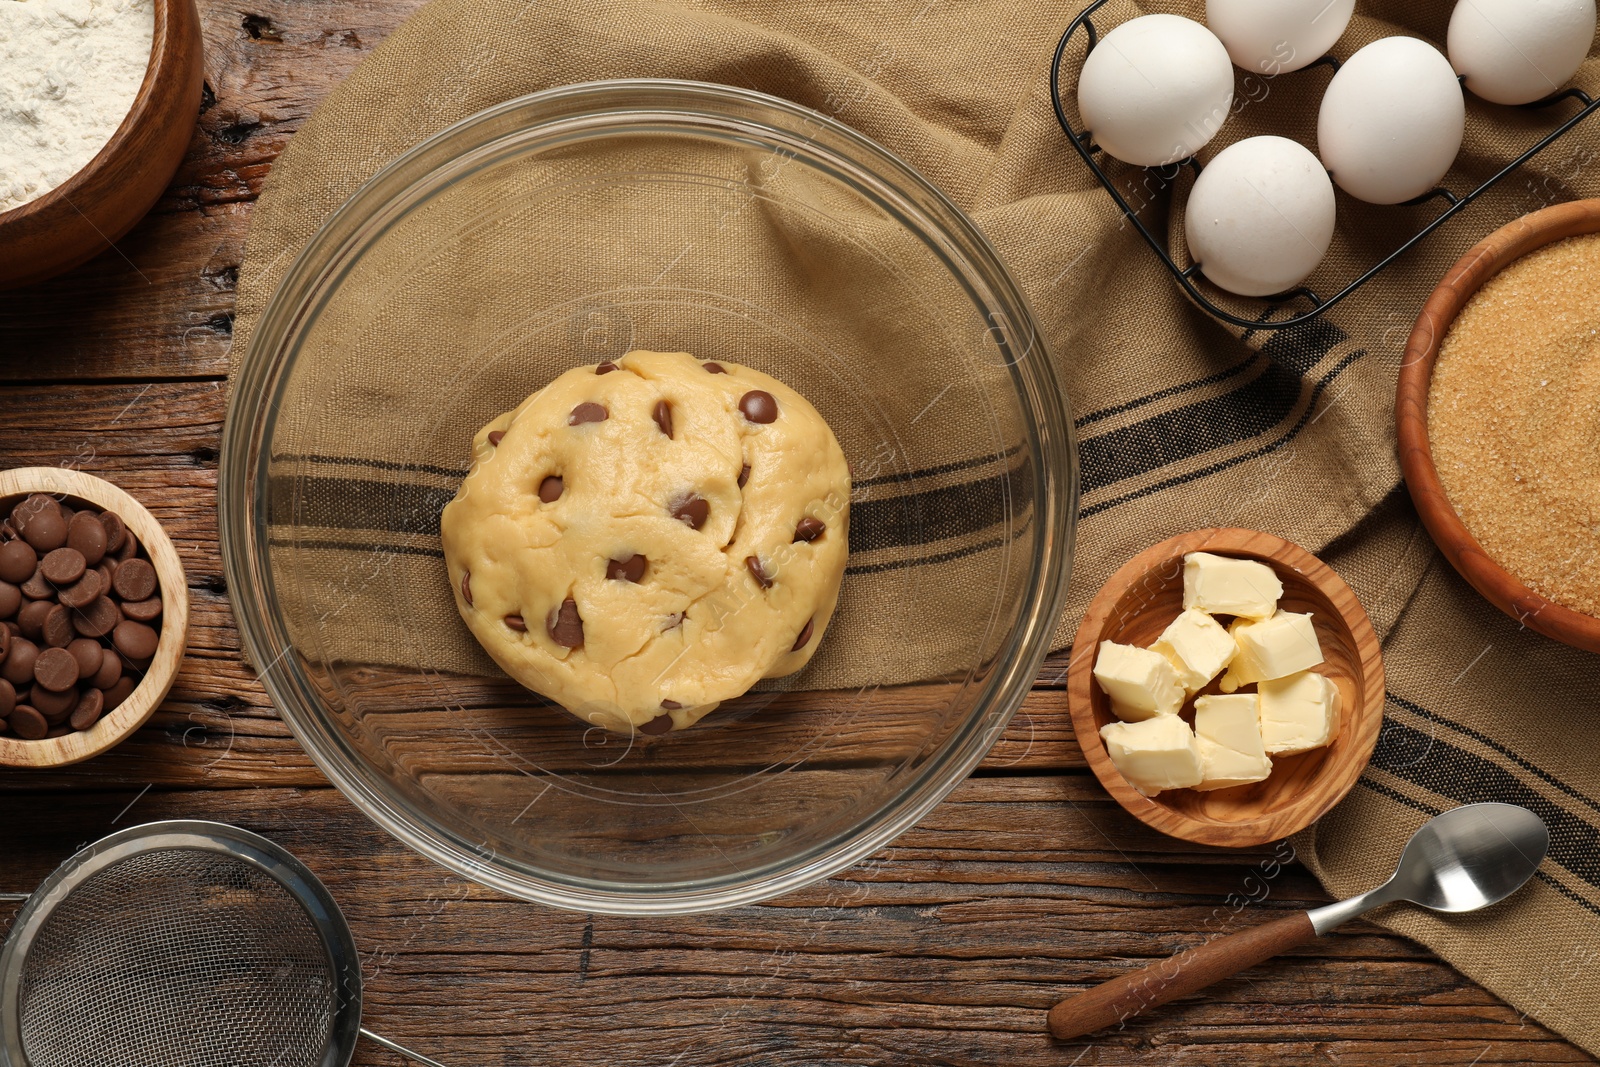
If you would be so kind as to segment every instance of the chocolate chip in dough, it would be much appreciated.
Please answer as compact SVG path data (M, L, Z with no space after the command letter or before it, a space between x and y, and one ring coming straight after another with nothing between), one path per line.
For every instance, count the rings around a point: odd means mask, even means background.
M109 585L100 569L86 571L76 583L60 591L58 597L62 605L70 609L82 609L104 594Z
M660 703L660 707L664 710L678 710L684 706L680 703L672 700L664 699Z
M526 632L527 628L525 620L523 616L518 614L504 616L503 623L510 629L517 632Z
M569 425L574 426L605 421L609 416L609 412L603 405L593 402L583 402L574 407L569 416Z
M659 400L655 406L653 412L653 418L661 432L671 440L673 437L673 423L670 403L665 400Z
M23 594L33 600L44 600L52 597L55 591L44 577L42 573L42 568L36 566L33 573L20 587Z
M712 374L724 374L728 373L725 367L718 363L714 362L708 362L703 365L703 369Z
M823 534L826 527L822 521L813 517L805 517L800 520L796 527L793 542L812 542Z
M683 624L685 617L685 613L680 612L667 616L662 627L662 632L666 632L675 629Z
M469 570L463 570L460 585L461 594L464 601L469 607L474 605L470 582L471 575ZM126 614L126 606L124 610Z
M612 559L607 562L606 578L613 580L621 580L633 583L640 582L646 569L648 561L644 555L635 554L623 559Z
M97 565L105 555L108 540L105 528L98 515L86 511L75 514L68 524L67 547L80 553L84 558L86 566L92 567Z
M692 529L699 530L704 526L709 516L710 505L708 501L696 494L691 493L673 503L669 509L672 517L689 525Z
M805 625L800 632L790 651L798 651L804 647L810 641L813 634L814 626L814 620L808 619Z
M112 686L104 690L104 712L109 712L121 705L136 688L137 682L131 677L123 674Z
M25 702L39 711L50 725L56 725L66 720L78 701L78 690L70 685L66 690L53 691L37 683L28 692Z
M59 605L47 600L39 600L28 603L18 612L17 621L23 635L30 639L37 641L41 638L45 619L51 611Z
M561 497L564 491L564 481L562 477L552 475L544 478L540 484L538 494L541 501L545 503L552 503Z
M112 587L117 596L126 601L135 601L147 599L155 592L157 581L154 569L149 562L139 559L131 559L119 565L113 579Z
M100 513L98 518L106 532L106 553L117 553L123 546L127 535L125 525L119 516L113 512L107 511Z
M749 478L751 471L751 466L745 463L742 468L737 480L738 487L742 489L746 484Z
M583 623L574 599L568 597L550 617L547 626L550 637L558 644L569 649L578 649L584 645L584 632Z
M496 430L488 433L487 438L488 443L493 447L498 447L505 435L505 431Z
M121 606L124 617L137 622L149 623L159 618L163 610L163 605L160 597L152 597L145 600L139 601L124 602Z
M38 563L38 554L28 542L18 539L0 544L0 580L19 585L29 580L35 573Z
M100 658L99 666L90 679L90 684L97 689L107 689L114 685L121 676L122 670L122 659L114 650L97 645Z
M778 416L778 406L771 394L761 390L753 390L744 394L739 401L739 408L748 421L758 424L769 424L775 421Z
M124 620L116 625L112 634L113 646L121 653L131 660L138 661L150 659L154 655L159 644L159 633L153 628L145 624L128 620Z
M17 636L12 638L10 650L4 662L0 664L0 675L15 686L30 685L34 680L34 667L39 651L38 646L31 640L25 637Z
M617 363L610 361L605 361L598 364L595 369L595 373L598 377L619 369Z
M653 736L663 735L671 731L673 724L671 714L662 714L645 723L638 727L640 733Z
M43 643L51 648L64 649L73 641L75 632L71 619L71 610L62 605L56 603L45 617L42 632Z
M77 638L69 642L66 648L78 663L80 679L87 679L98 673L102 660L102 646L91 638Z
M78 683L79 673L77 660L65 648L47 648L38 654L34 668L35 681L46 689L58 693L70 689Z
M17 695L16 690L12 683L0 677L0 719L8 716L15 707Z
M75 730L81 731L89 729L99 720L104 710L104 695L99 689L89 688L83 692L69 716L68 723Z
M20 589L14 584L4 581L0 581L0 618L8 618L12 616L20 609L22 598Z
M41 560L40 571L44 578L53 585L59 587L75 583L84 574L86 567L85 557L78 550L68 547L61 547L50 552Z
M748 571L762 589L770 589L773 583L772 578L768 576L759 557L753 555L746 557L745 562Z
M43 740L49 732L50 727L44 716L35 709L26 705L19 705L12 712L8 718L9 727L23 740Z
M47 553L66 544L67 521L58 502L51 497L41 494L34 494L23 501L13 510L11 518L14 525L24 540L40 553Z
M96 638L103 637L110 633L121 620L121 614L115 604L104 595L83 608L73 611L72 620L74 627L81 636Z

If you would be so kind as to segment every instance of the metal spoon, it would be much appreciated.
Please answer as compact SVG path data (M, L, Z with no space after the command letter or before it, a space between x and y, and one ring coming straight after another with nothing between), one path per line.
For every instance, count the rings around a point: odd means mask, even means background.
M1291 915L1239 933L1220 937L1058 1003L1048 1014L1049 1029L1058 1039L1069 1039L1115 1025L1139 1013L1201 989L1300 944L1304 944L1381 905L1405 900L1439 912L1467 912L1504 900L1530 879L1549 849L1548 829L1538 816L1524 808L1500 803L1479 803L1451 809L1426 822L1408 841L1393 876L1378 888L1338 903Z

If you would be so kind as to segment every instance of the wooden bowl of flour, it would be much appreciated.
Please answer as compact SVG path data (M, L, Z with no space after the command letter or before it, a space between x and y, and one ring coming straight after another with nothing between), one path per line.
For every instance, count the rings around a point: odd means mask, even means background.
M191 140L200 105L202 90L202 42L195 0L154 0L154 30L150 60L132 106L110 139L90 161L59 187L0 215L0 289L6 289L40 281L70 269L111 248L153 207L176 171Z

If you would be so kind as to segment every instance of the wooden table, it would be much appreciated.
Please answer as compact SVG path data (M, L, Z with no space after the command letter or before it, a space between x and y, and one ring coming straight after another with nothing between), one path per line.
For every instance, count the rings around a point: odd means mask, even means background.
M350 918L367 967L369 1026L453 1065L972 1064L1526 1064L1595 1062L1411 943L1363 924L1093 1042L1055 1044L1044 1035L1043 1012L1058 996L1223 930L1327 899L1301 867L1272 864L1274 852L1220 853L1161 838L1123 815L1087 772L1068 725L1059 661L1048 664L1032 696L984 767L893 848L837 878L765 906L678 920L575 915L504 899L423 860L371 826L318 772L288 734L241 654L217 552L215 493L235 283L254 198L272 161L318 100L418 3L266 0L241 6L201 0L208 52L205 106L186 164L154 214L113 250L55 282L0 296L0 465L68 464L113 480L141 498L167 526L187 564L194 607L188 659L169 700L148 727L114 753L77 768L45 773L0 773L0 891L28 891L76 847L119 827L162 817L201 817L233 822L278 839L324 878ZM365 1044L358 1064L396 1063L396 1057Z

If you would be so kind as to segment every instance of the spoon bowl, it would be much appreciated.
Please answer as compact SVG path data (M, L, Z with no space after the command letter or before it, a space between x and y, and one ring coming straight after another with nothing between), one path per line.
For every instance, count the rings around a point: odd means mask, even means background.
M1408 841L1391 882L1402 899L1439 912L1466 912L1497 903L1524 885L1545 857L1549 847L1548 828L1538 816L1522 807L1499 803L1481 803L1454 808L1425 823Z

